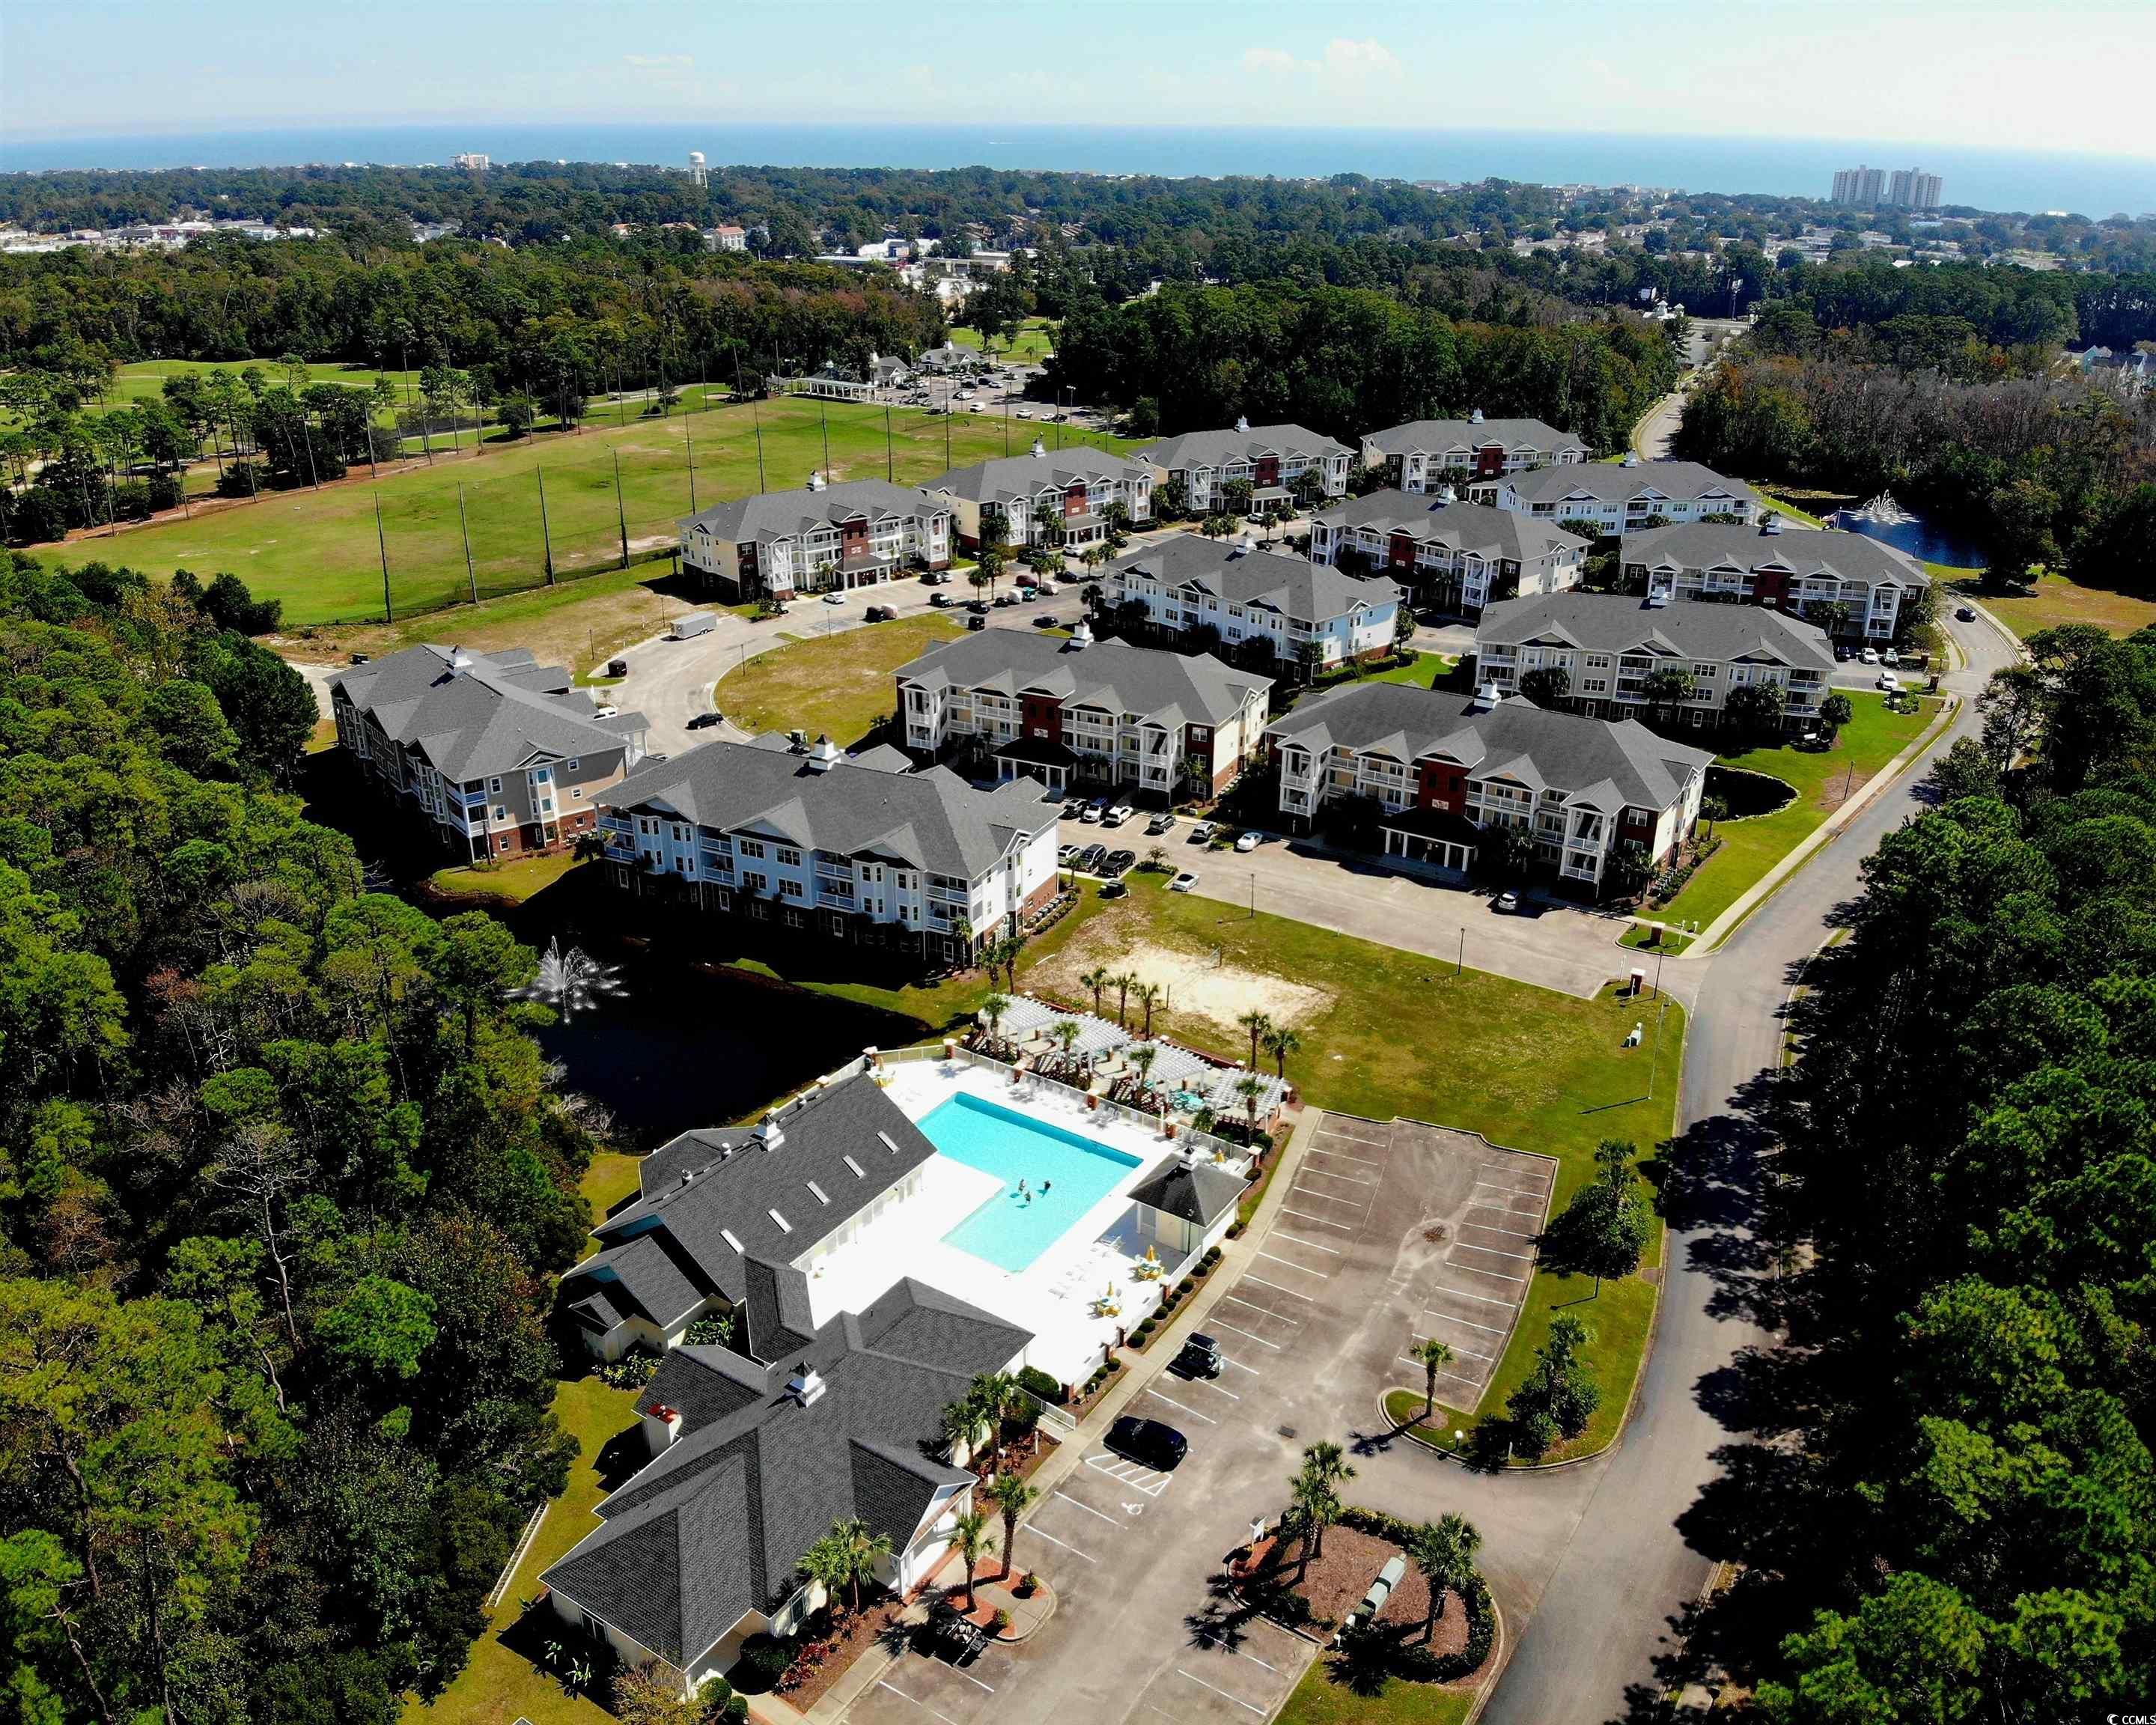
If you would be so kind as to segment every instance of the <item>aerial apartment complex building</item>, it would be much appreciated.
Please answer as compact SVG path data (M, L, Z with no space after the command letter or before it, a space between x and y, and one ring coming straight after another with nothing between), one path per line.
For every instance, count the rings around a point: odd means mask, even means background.
M1237 663L1322 668L1387 654L1394 648L1401 594L1388 582L1357 579L1319 561L1188 533L1174 535L1127 553L1108 567L1102 585L1108 606L1142 605L1147 624L1165 636L1188 643L1194 632L1210 630L1221 654ZM1257 643L1265 649L1257 660L1250 656Z
M1118 505L1128 523L1142 524L1152 519L1155 470L1147 462L1077 446L1051 453L1037 439L1029 454L998 458L945 473L920 488L929 505L951 511L957 541L970 552L983 545L983 521L999 530L990 534L1012 547L1079 551L1106 541L1110 509Z
M1466 420L1442 419L1411 422L1364 434L1361 441L1361 460L1365 466L1382 468L1388 486L1413 495L1465 486L1467 481L1548 466L1568 466L1586 462L1590 452L1579 439L1532 418L1486 420L1478 409Z
M819 475L802 490L760 493L715 505L680 523L682 564L733 603L767 598L783 601L798 593L880 584L904 567L942 569L951 559L952 511L948 505L911 489L872 479L827 485Z
M1301 491L1320 499L1344 495L1353 451L1333 439L1292 424L1253 427L1240 418L1232 429L1184 434L1134 451L1135 457L1152 467L1157 487L1178 480L1184 485L1186 508L1195 515L1210 514L1223 507L1227 488L1239 483L1250 487L1250 512L1261 512L1270 505L1292 505Z
M1481 504L1384 489L1342 503L1312 516L1308 554L1312 563L1369 570L1402 585L1418 606L1471 617L1496 598L1562 590L1578 583L1589 542L1549 521Z
M1727 516L1748 525L1757 518L1760 506L1757 494L1742 482L1728 480L1697 463L1671 460L1649 462L1630 455L1620 464L1594 463L1532 470L1471 485L1470 495L1502 510L1558 522L1574 521L1608 536L1637 530L1654 521L1683 522Z
M377 783L424 819L461 862L559 850L594 826L601 795L644 757L645 720L639 712L603 716L565 668L540 665L525 649L487 654L425 644L341 671L330 680L331 710L340 743Z
M1652 599L1744 601L1773 606L1820 624L1833 634L1878 643L1898 639L1933 584L1930 576L1907 554L1867 536L1842 530L1780 531L1770 522L1761 527L1696 521L1625 534L1618 553L1624 578Z

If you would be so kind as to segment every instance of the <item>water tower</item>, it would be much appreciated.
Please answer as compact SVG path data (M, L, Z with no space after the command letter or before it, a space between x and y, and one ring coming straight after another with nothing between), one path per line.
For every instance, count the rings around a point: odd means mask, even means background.
M707 171L705 153L700 151L691 151L688 157L688 173L693 184L701 187L707 184Z

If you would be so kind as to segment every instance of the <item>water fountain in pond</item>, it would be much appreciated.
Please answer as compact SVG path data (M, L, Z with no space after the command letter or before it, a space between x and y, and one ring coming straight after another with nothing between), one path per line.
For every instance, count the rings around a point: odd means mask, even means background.
M1888 526L1902 526L1913 521L1915 518L1899 505L1889 492L1883 491L1857 510L1845 512L1851 515Z
M516 992L516 998L536 1001L550 1006L568 1017L595 1007L603 999L619 997L626 992L615 967L597 961L573 945L564 953L557 937L550 940L531 984Z

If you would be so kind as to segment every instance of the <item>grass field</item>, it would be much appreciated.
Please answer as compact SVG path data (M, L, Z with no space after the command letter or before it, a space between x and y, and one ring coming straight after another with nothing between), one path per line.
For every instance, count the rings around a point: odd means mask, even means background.
M1830 750L1815 752L1783 746L1718 757L1719 764L1772 775L1794 786L1799 794L1789 804L1772 814L1720 823L1713 829L1722 845L1671 901L1651 914L1671 923L1697 920L1702 930L1826 819L1829 815L1917 737L1936 714L1938 701L1926 699L1915 714L1892 714L1878 693L1848 692L1856 714Z
M466 602L470 591L459 513L461 486L477 587L483 596L538 587L545 581L540 491L543 471L547 533L557 575L592 574L620 562L624 521L632 551L656 552L674 543L677 521L690 512L689 440L695 441L696 501L703 506L759 489L757 425L761 421L764 485L790 489L824 466L827 411L830 472L837 478L884 477L887 465L884 408L788 400L612 425L598 411L580 434L540 435L384 474L377 485L359 473L341 484L276 495L52 547L42 553L70 564L101 557L161 575L183 566L204 577L228 570L245 578L258 596L282 599L290 625L382 619L384 547L397 610L408 614ZM1004 454L1007 431L1001 418L890 413L890 470L901 482L926 480L947 467ZM1065 429L1069 439L1121 448L1118 439ZM1024 451L1021 426L1009 433L1012 449ZM377 546L376 497L382 506L382 546Z
M1978 596L1982 604L2022 639L2046 629L2077 624L2092 624L2115 635L2128 634L2156 624L2156 603L2120 593L2078 585L2063 577L2048 574L2040 578L2034 592L2025 597ZM1974 572L1928 564L1935 576L1952 581L1971 579Z
M1057 326L1045 317L1030 317L1024 319L1009 343L998 347L997 352L1001 358L1019 363L1040 363L1053 349ZM983 346L979 332L968 327L954 327L949 333L953 345L978 352Z
M844 747L850 747L894 708L896 670L936 645L963 634L963 627L932 612L867 625L824 636L811 636L759 655L722 679L713 698L733 723L753 732L795 728L828 736ZM819 606L803 607L812 625Z
M576 862L568 850L498 862L445 867L429 877L429 885L440 892L501 900L506 903L520 903L560 879Z
M1305 1674L1277 1715L1277 1725L1463 1725L1472 1710L1477 1688L1472 1684L1461 1687L1409 1681L1389 1675L1374 1694L1333 1673L1339 1655L1322 1656Z

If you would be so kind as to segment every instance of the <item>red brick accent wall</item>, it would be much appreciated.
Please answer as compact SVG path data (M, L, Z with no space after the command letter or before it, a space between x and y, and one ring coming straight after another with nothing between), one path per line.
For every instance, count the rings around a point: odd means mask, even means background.
M1398 569L1411 569L1415 562L1416 546L1414 542L1408 534L1397 532L1390 536L1388 544L1387 567Z
M1757 603L1769 606L1779 606L1788 598L1790 578L1786 572L1762 571L1754 572L1754 598Z
M1417 806L1464 815L1466 811L1466 796L1467 776L1465 768L1447 762L1427 762L1421 763L1418 775Z
M1042 911L1054 900L1059 887L1059 875L1052 875L1034 889L1028 896L1024 904L1024 913L1029 918Z
M1062 706L1060 701L1051 696L1024 694L1021 697L1021 722L1023 734L1029 737L1034 734L1037 728L1043 730L1049 740L1060 743L1062 739Z

